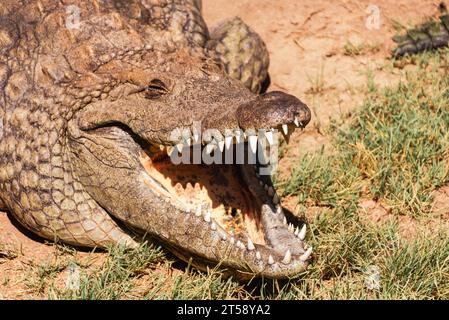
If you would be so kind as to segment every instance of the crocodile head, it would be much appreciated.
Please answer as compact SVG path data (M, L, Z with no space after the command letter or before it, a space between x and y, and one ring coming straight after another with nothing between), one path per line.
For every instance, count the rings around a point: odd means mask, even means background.
M103 83L109 82L111 89L107 97L92 101L79 111L69 124L69 144L71 159L76 175L94 199L114 217L136 233L155 239L181 258L200 268L217 264L241 277L248 277L257 274L273 278L290 277L304 270L312 249L303 244L305 231L288 225L269 175L262 175L263 164L258 160L252 164L249 155L257 147L262 148L262 142L258 143L250 134L264 129L268 132L266 141L275 144L273 130L289 135L296 128L303 127L309 122L311 115L307 106L295 97L281 92L270 92L259 96L252 93L240 83L224 74L220 68L210 61L182 54L162 55L148 52L133 63L110 63L97 70L96 77ZM230 154L232 149L234 156L228 157L228 164L216 164ZM245 156L236 164L239 152ZM163 58L164 63L153 63ZM181 141L179 132L185 134Z

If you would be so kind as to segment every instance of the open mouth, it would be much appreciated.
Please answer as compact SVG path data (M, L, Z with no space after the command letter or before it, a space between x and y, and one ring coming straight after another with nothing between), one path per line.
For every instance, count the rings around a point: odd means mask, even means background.
M311 119L310 109L294 96L278 92L271 92L240 101L228 112L217 110L201 113L198 108L193 111L197 114L169 115L182 119L180 127L155 119L159 127L146 122L154 118L153 114L137 110L125 112L114 108L123 108L122 103L91 105L83 111L69 128L74 165L86 189L104 210L138 234L144 234L160 243L180 258L203 270L210 266L219 266L242 278L252 277L256 274L270 278L285 278L296 275L305 270L312 251L304 242L306 226L288 224L270 175L271 167L277 163L278 136L282 134L287 141L295 129L304 128ZM138 98L136 106L144 105L148 101ZM153 108L152 113L159 112Z
M153 145L141 154L140 160L147 174L146 185L163 200L187 215L191 215L205 224L220 237L221 241L237 249L253 253L255 260L266 266L276 268L277 264L290 265L295 259L304 265L311 255L312 248L303 243L306 232L306 226L296 226L288 224L270 175L261 174L267 171L270 164L260 160L260 155L265 155L265 160L277 143L277 132L281 132L287 141L296 128L304 128L296 118L292 123L279 126L276 130L270 129L264 137L259 139L255 136L233 136L215 144L189 143L181 147ZM192 164L195 152L218 159L217 163L232 163L230 164L208 164L202 163ZM174 164L171 157L175 151L179 156L183 155L189 160L187 164ZM239 152L244 154L243 163L236 164ZM258 142L265 138L265 142ZM264 152L260 152L262 147Z

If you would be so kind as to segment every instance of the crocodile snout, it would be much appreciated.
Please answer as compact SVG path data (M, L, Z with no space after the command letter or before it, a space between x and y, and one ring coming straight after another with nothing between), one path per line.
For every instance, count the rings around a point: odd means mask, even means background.
M244 104L239 107L236 112L237 117L240 127L244 129L261 128L275 128L279 126L288 126L293 125L304 128L310 121L311 117L311 112L307 105L302 102L297 98L291 95L278 91L274 91L256 97L254 100Z

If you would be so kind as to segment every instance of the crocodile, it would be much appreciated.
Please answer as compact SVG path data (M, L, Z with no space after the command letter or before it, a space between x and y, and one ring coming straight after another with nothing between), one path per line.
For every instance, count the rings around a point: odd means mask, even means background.
M393 50L392 55L394 57L400 57L419 53L430 50L449 46L449 14L446 6L443 2L438 6L441 14L438 20L431 19L413 28L406 30L405 34L393 36L393 40L398 46Z
M0 207L31 232L45 239L79 247L102 248L118 245L133 248L143 241L154 241L181 259L202 270L214 266L240 279L257 276L279 279L296 276L306 269L313 249L305 243L306 225L298 226L288 223L270 175L260 173L267 165L258 160L254 163L247 159L240 163L174 163L172 155L199 148L201 155L222 156L229 150L242 146L244 150L258 151L262 145L250 132L265 132L266 141L274 146L273 135L279 133L287 138L296 129L303 129L311 119L310 109L296 97L279 91L261 92L268 70L269 60L266 46L258 35L239 18L230 19L210 32L201 14L201 0L1 0L0 9ZM190 137L176 142L172 134L187 129ZM198 135L209 130L222 134L209 141Z

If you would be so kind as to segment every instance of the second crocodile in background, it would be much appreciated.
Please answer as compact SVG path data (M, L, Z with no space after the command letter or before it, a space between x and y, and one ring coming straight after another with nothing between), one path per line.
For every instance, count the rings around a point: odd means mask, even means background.
M265 129L270 143L272 129L279 129L286 135L310 122L310 109L296 97L280 92L258 94L267 75L268 55L262 40L238 18L229 21L210 34L201 15L201 2L196 0L104 0L100 1L2 0L0 4L0 119L2 126L0 146L0 209L7 210L25 227L44 238L83 247L104 247L120 244L134 246L143 239L154 239L183 259L202 269L217 265L240 278L256 275L279 279L294 276L306 268L312 250L304 242L306 229L289 226L270 177L258 175L263 164L173 164L166 151L178 146L170 136L179 128L187 128L196 139L195 124L200 123L200 132L216 129L224 138L206 146L188 141L189 148L199 147L202 155L222 152L224 148L234 148L240 138L245 149L258 147L254 139L242 136L229 136L227 129L254 130Z
M445 47L449 46L449 14L446 5L442 2L439 7L441 15L438 20L430 19L424 23L413 28L407 29L405 33L401 35L397 35L392 39L399 45L394 50L392 54L395 57L402 57L402 56L420 53L429 50Z

